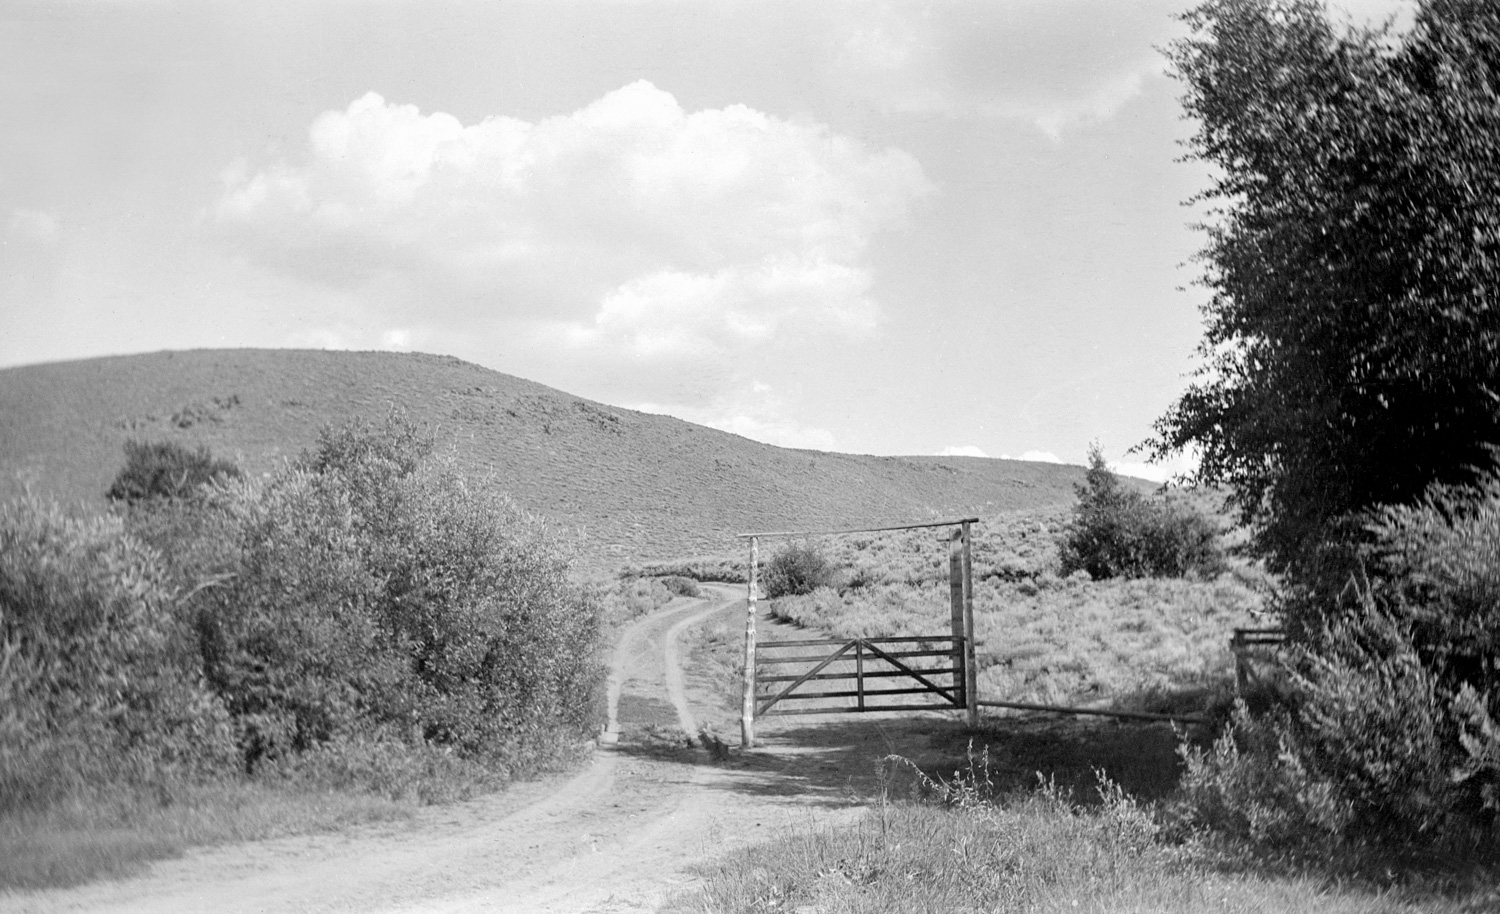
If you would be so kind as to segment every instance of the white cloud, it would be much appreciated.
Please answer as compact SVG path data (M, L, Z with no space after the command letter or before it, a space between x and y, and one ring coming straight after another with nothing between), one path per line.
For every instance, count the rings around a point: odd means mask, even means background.
M1168 0L1121 3L1116 0L1010 0L1006 3L960 0L935 6L874 0L836 7L844 34L835 68L847 91L884 110L939 115L962 119L981 117L1022 121L1057 141L1067 132L1107 122L1146 90L1148 81L1163 72L1163 58L1149 48L1168 39L1177 28L1171 21L1172 5Z
M1045 134L1056 141L1066 129L1106 122L1143 91L1145 79L1163 73L1163 64L1157 61L1149 61L1136 68L1117 73L1092 87L1086 94L1056 102L1041 102L1030 105L1021 105L1009 110L1001 108L999 113L1027 117Z
M944 448L938 456L957 456L980 457L989 457L981 448L973 445L969 445L961 446L951 445Z
M1055 463L1060 464L1064 462L1060 457L1050 451L1034 450L1028 450L1017 457L1013 457L1008 454L1002 454L999 459L1038 462Z
M1172 476L1172 471L1168 468L1147 463L1135 462L1109 461L1108 466L1116 474L1143 479L1157 483L1165 482Z
M784 397L765 382L753 381L745 388L737 388L717 396L707 406L681 402L635 404L630 407L645 412L671 415L695 423L781 447L829 451L837 450L836 438L827 429L802 424L789 417L793 410Z
M380 336L380 348L385 350L406 351L411 350L413 335L411 331L403 328L393 328L382 332Z
M1115 473L1149 480L1158 483L1165 483L1176 477L1186 476L1196 471L1199 461L1199 453L1194 449L1186 453L1177 455L1168 459L1153 463L1122 461L1110 461L1109 466Z
M337 287L358 289L407 317L418 302L423 319L450 331L487 328L502 346L518 340L569 350L581 365L631 366L728 355L774 345L788 336L868 332L879 320L864 253L874 233L903 219L909 208L932 189L918 162L897 149L876 150L815 124L787 121L740 105L686 113L672 96L643 80L623 87L574 112L530 122L500 115L466 126L446 113L427 114L369 92L342 111L325 112L312 124L306 160L253 169L242 163L230 168L214 214L218 224L267 266ZM646 400L661 391L640 388L633 395Z

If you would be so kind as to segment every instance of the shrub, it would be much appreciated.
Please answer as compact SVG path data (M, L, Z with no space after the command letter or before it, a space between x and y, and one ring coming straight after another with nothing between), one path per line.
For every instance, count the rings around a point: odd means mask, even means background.
M669 575L659 579L664 586L675 596L694 598L701 596L701 591L697 581L690 577L678 575Z
M1082 569L1095 579L1118 577L1182 577L1191 572L1211 577L1225 567L1213 523L1188 505L1150 498L1125 487L1107 465L1097 445L1090 450L1090 463L1085 484L1076 487L1078 500L1072 520L1059 547L1063 577Z
M743 556L697 556L678 560L654 562L628 566L621 571L621 577L652 576L678 576L701 582L712 582L744 584L746 579L746 562Z
M1269 846L1305 845L1333 839L1343 834L1352 819L1352 809L1328 778L1308 769L1301 754L1296 751L1290 720L1284 710L1270 716L1253 717L1241 701L1233 711L1230 727L1206 751L1185 742L1178 748L1184 764L1177 810L1189 825L1207 827Z
M171 441L147 442L128 440L124 446L126 464L117 475L107 493L110 500L131 503L160 498L180 498L215 480L239 478L242 473L232 461L214 458L206 447L200 445L195 452Z
M1472 843L1500 839L1500 634L1500 476L1491 471L1474 488L1434 487L1417 505L1381 508L1370 516L1369 577L1351 583L1340 606L1295 606L1295 640L1281 658L1290 698L1261 721L1242 720L1231 746L1190 761L1189 793L1193 808L1229 810L1243 822L1256 822L1256 810L1279 809L1287 832L1325 832L1335 838L1424 845ZM1326 800L1319 806L1285 801L1287 774L1293 772L1302 793L1317 792ZM1346 809L1343 819L1330 818L1318 809Z
M786 545L773 555L761 576L761 586L769 599L808 594L820 587L828 587L833 584L834 570L821 549L807 542L794 542Z
M430 443L398 415L379 428L359 422L321 435L319 446L265 485L224 487L210 508L231 514L239 537L233 578L202 595L199 629L210 678L235 717L247 766L347 740L386 739L391 732L415 744L439 746L516 770L534 768L566 741L591 730L600 711L599 608L595 600L568 580L568 557L537 520L522 513L488 484L473 484L460 473L451 454L433 459Z
M73 519L31 500L0 506L0 809L44 805L64 795L124 781L153 782L212 771L233 755L227 718L203 682L188 628L176 614L176 596L154 554L126 534L118 518Z

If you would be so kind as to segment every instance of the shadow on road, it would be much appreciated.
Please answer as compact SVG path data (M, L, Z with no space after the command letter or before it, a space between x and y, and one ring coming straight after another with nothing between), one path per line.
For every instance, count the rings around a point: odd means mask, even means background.
M977 729L931 715L905 717L833 715L827 717L763 720L756 750L740 750L736 733L717 745L700 736L692 738L675 727L650 725L627 729L613 752L689 765L714 765L731 775L712 782L716 788L760 796L793 798L803 804L836 805L864 802L882 793L900 798L920 791L920 779L952 781L957 775L984 781L997 793L1034 789L1041 778L1051 781L1083 803L1095 802L1098 769L1138 799L1158 799L1171 791L1182 771L1176 748L1180 737L1169 724L1028 717L990 718ZM886 762L892 755L910 761L912 765Z

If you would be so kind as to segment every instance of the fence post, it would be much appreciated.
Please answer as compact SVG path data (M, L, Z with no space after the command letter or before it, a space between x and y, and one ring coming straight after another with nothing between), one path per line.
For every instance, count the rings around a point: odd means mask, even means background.
M756 672L755 668L756 636L755 625L757 609L756 588L758 553L758 542L756 537L751 537L749 563L747 578L747 606L741 725L742 745L743 749L752 749L754 745L754 726L756 691Z
M865 706L865 690L863 656L864 640L860 639L856 641L856 674L858 710L863 711Z
M964 647L964 665L966 721L969 727L977 727L979 722L976 653L975 648L971 540L971 523L966 521L962 525L962 571Z
M967 708L967 690L964 657L965 634L964 615L964 581L962 555L962 530L954 529L949 538L950 619L952 637L952 663L954 670L954 690L962 705Z

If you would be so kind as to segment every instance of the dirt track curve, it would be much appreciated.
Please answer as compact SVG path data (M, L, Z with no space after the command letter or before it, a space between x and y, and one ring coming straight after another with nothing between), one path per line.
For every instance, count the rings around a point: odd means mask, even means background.
M876 758L894 749L912 754L920 731L945 725L933 720L800 723L762 727L762 746L755 753L714 760L706 749L688 748L682 732L696 733L699 724L716 724L734 746L739 736L710 683L698 682L680 663L682 632L719 614L744 613L740 591L711 587L707 599L681 600L627 628L613 656L609 716L619 742L603 744L580 771L454 806L423 809L414 819L320 835L295 837L202 849L156 865L140 877L64 890L0 897L0 910L24 912L424 912L624 912L652 910L670 893L694 885L696 865L791 825L853 820L870 792Z

